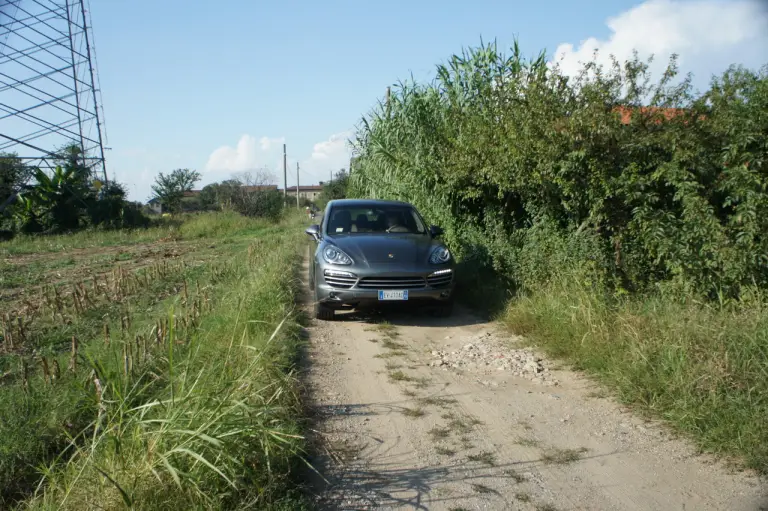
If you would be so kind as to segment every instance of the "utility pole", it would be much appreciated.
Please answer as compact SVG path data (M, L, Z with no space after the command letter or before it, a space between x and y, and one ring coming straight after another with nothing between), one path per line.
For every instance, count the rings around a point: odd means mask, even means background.
M390 114L390 104L391 88L389 85L386 90L386 114L388 118Z
M330 179L329 183L332 183L333 179L333 170L330 170Z
M296 175L297 179L296 192L296 201L297 209L300 209L299 196L299 162L297 162L296 165Z
M284 204L286 203L287 197L287 169L286 148L286 144L283 144L283 159L284 181Z

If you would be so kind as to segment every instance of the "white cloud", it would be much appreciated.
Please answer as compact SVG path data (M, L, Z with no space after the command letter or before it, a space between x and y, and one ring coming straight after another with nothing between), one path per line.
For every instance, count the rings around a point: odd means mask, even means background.
M285 138L256 137L246 134L241 137L235 147L223 146L216 149L209 156L201 185L227 178L237 173L267 168L274 177L279 186L283 186L283 167L282 148ZM321 181L326 181L341 168L348 168L351 154L347 141L353 135L350 130L331 135L328 139L314 144L308 157L297 156L296 147L288 148L289 156L287 160L287 179L289 187L296 184L296 162L300 165L300 184L316 184Z
M268 151L274 147L278 147L285 143L285 137L270 138L265 136L260 139L259 142L262 151Z
M303 160L300 164L303 174L302 179L310 178L314 184L320 181L326 181L330 178L331 172L335 173L342 168L348 169L351 155L351 151L348 142L349 138L353 135L351 131L345 131L331 135L327 140L314 144L312 152L309 158Z
M274 151L279 150L285 139L283 137L275 138L263 137L259 139L251 135L246 134L241 137L235 147L227 146L220 147L213 151L209 157L205 169L205 173L228 173L248 171L264 167L266 162L272 160Z
M654 54L654 63L650 69L655 75L665 67L672 53L678 53L680 66L683 71L693 71L698 78L708 80L711 74L720 74L730 63L741 63L750 67L761 66L768 51L768 10L761 0L648 0L643 3L607 20L611 34L605 41L591 37L583 41L577 47L570 43L560 44L555 51L553 60L558 61L563 72L570 75L576 74L581 67L580 63L592 60L594 50L598 50L597 62L605 65L610 62L610 54L614 56L621 62L631 57L634 49L642 60Z

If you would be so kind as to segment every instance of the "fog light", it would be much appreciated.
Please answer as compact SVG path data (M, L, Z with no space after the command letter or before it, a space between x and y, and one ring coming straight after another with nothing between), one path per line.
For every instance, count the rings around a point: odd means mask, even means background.
M443 291L442 293L441 291L440 297L445 298L449 297L450 295L450 291Z

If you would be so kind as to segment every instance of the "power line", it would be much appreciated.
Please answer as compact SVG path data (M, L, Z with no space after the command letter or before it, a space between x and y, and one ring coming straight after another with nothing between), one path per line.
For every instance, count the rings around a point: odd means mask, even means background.
M102 134L105 130L103 119L103 108L98 99L98 73L94 66L95 50L91 41L90 20L86 12L84 0L0 0L0 102L0 119L4 119L0 141L0 151L23 153L20 157L25 165L49 168L51 154L57 153L61 147L76 144L80 152L79 158L93 176L107 178Z

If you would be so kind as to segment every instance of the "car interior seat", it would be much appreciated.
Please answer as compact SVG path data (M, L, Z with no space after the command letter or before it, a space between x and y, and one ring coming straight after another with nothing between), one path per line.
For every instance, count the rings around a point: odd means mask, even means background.
M356 218L354 227L355 227L357 232L365 232L369 230L369 222L366 214L359 214Z
M329 224L328 232L331 234L340 233L346 233L351 231L351 213L348 211L340 211L335 213Z

